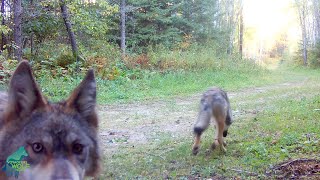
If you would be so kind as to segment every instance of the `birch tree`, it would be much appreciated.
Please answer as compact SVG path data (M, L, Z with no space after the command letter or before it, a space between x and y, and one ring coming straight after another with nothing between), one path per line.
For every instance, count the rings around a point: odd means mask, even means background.
M1 13L2 17L1 22L2 27L5 26L5 0L1 0ZM4 33L2 32L1 36L2 36L1 46L0 49L2 53L4 49L4 45L6 44L6 38Z
M125 0L121 0L120 8L121 18L121 43L120 47L121 45L122 56L126 55L125 54L126 44L126 4Z
M313 30L314 30L315 39L316 43L319 43L320 41L320 4L319 0L313 0L313 6L314 26Z
M14 27L14 34L13 34L15 46L14 51L15 58L19 61L21 61L22 57L22 0L14 0L13 8L14 10L14 21L13 19Z
M241 59L243 55L243 39L244 29L243 14L243 5L241 0L240 2L240 11L239 15L240 13L239 17L240 15L239 20L239 27L240 25L239 30L239 52Z
M298 11L300 25L301 29L302 41L302 49L303 63L306 67L308 61L307 60L307 30L306 26L307 10L307 0L296 0L296 3Z

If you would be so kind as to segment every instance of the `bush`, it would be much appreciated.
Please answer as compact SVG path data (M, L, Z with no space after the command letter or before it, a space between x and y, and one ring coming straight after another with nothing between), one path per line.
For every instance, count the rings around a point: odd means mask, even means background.
M309 62L310 66L316 68L320 68L320 43L317 43L316 46L309 51Z
M6 85L9 81L10 78L18 62L19 61L8 59L10 60L6 60L2 57L4 56L0 56L0 85Z
M65 68L69 65L75 62L76 60L76 59L71 52L65 52L65 51L61 54L60 55L56 60L56 64L61 67Z

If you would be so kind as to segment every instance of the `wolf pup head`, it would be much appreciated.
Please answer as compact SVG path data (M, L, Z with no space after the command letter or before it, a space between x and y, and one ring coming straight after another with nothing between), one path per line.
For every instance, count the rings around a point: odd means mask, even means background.
M19 179L33 180L44 179L61 179L80 180L87 176L97 177L100 167L100 152L97 139L98 121L97 115L95 110L96 102L96 83L93 70L89 70L81 83L71 94L68 99L57 103L51 103L46 100L42 94L32 74L31 67L27 61L22 61L14 72L10 82L8 94L4 111L0 115L0 168L4 166L3 161L22 146L26 149L28 156L23 159L31 166L25 170L20 172ZM0 169L0 179L14 179L14 177L6 177Z

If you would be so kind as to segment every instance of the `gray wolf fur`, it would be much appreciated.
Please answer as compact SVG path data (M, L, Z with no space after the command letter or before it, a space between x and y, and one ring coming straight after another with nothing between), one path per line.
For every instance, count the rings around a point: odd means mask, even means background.
M192 150L193 154L195 155L199 152L200 146L200 142L202 133L207 129L212 118L214 122L216 127L216 133L214 141L211 147L213 149L218 146L220 146L220 149L224 152L226 152L224 137L226 137L228 133L228 127L233 123L232 117L232 113L230 105L229 99L226 92L219 88L213 87L207 91L203 94L200 102L200 110L198 114L198 118L194 126L193 130L195 135L195 139Z
M96 177L100 169L100 152L97 135L98 127L98 121L97 114L95 110L96 102L96 83L93 70L90 69L81 83L71 94L68 99L57 103L52 103L46 100L42 94L32 74L31 67L27 61L22 61L13 74L10 81L8 93L0 92L0 180L17 179L14 177L7 177L1 168L6 166L5 160L20 147L24 147L28 153L28 157L22 158L31 166L24 171L19 172L18 180L30 180L59 179L82 180L86 176Z

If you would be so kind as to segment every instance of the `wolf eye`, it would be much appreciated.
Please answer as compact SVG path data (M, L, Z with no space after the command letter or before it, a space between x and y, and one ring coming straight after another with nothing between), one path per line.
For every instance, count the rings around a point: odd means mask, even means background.
M75 143L72 148L73 153L77 154L81 154L83 150L83 145L79 144L80 143Z
M39 153L43 151L43 145L40 143L33 143L32 148L35 153Z

